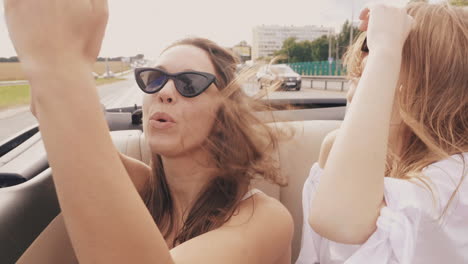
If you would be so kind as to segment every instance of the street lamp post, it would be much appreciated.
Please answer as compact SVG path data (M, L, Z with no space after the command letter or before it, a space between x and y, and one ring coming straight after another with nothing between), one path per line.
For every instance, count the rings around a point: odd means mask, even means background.
M349 46L351 46L353 42L354 26L353 28L354 14L354 0L352 0L352 13L350 27L351 25L350 32L350 37Z
M329 43L328 48L329 46L328 55L329 59L331 56L331 38L330 27L328 30L328 37Z
M328 75L330 75L331 71L331 65L330 58L332 58L331 49L332 44L331 41L331 35L330 28L328 28L328 35L329 43L328 48L329 46L328 55L328 60L329 64L328 71Z

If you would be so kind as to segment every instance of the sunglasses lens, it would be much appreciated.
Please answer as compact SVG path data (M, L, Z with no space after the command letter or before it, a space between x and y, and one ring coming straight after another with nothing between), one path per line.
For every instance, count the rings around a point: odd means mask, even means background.
M163 73L158 71L144 71L139 74L139 76L144 86L144 90L149 93L152 93L157 91L160 90L167 80L167 76Z
M186 73L178 76L177 77L174 81L177 89L181 94L187 97L192 97L197 95L200 93L209 86L212 80L204 76L198 74Z

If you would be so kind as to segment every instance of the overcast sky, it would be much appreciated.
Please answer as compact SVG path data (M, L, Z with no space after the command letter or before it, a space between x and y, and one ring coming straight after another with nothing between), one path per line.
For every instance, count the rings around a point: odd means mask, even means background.
M354 16L356 20L360 10L367 2L375 2L375 0L281 0L234 0L230 1L222 0L169 0L109 0L110 17L100 56L131 56L142 53L151 58L155 58L163 48L175 40L188 36L196 36L209 38L224 46L230 47L244 40L251 44L252 40L252 28L257 25L290 25L301 26L305 25L330 26L335 27L337 31L346 19L351 19L353 7L354 5ZM15 56L15 52L9 39L4 19L3 8L3 1L0 0L0 57L6 57ZM387 0L387 1L404 3L409 0Z

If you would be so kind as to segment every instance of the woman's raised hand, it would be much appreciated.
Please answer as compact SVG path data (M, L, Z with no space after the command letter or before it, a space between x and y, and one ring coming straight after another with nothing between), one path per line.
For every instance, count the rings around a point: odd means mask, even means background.
M49 66L58 67L64 67L73 63L94 63L99 52L108 18L107 0L8 0L4 0L5 17L11 40L27 74Z
M407 14L406 8L392 6L384 4L373 4L370 5L362 11L359 18L361 19L360 30L367 31L367 44L370 51L381 48L386 49L393 49L402 48L407 37L413 26L413 18Z

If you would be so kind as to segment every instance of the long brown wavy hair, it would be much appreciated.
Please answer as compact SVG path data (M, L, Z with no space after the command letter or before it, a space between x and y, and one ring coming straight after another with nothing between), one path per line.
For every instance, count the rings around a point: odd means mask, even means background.
M468 9L447 4L429 4L420 2L408 5L407 9L409 14L415 19L415 24L406 41L403 48L400 80L402 85L398 95L399 110L402 120L401 133L402 144L401 153L388 152L386 176L410 180L417 180L425 185L434 194L429 183L430 179L425 178L421 172L426 166L450 156L468 152ZM363 71L362 60L366 54L360 51L364 37L359 37L355 44L350 48L346 56L349 78L360 77ZM461 183L466 176L466 164L462 155L463 167L463 175L442 215L446 212L448 206L456 194Z
M150 180L150 187L144 198L147 206L158 226L167 240L170 234L176 233L172 246L180 244L190 239L217 228L229 220L238 207L244 194L253 178L260 177L281 185L285 183L280 178L277 163L271 154L277 147L282 133L264 123L255 115L254 111L271 110L268 106L246 95L241 88L243 81L249 78L248 73L241 75L236 74L237 58L228 50L207 39L199 38L189 38L175 42L166 49L181 45L190 45L204 50L209 57L216 71L217 85L224 99L216 116L214 125L208 137L202 146L209 154L215 165L216 175L202 190L187 213L181 229L177 231L174 223L180 223L180 219L175 219L172 196L167 181L161 156L153 155L150 165L153 171L153 176Z

